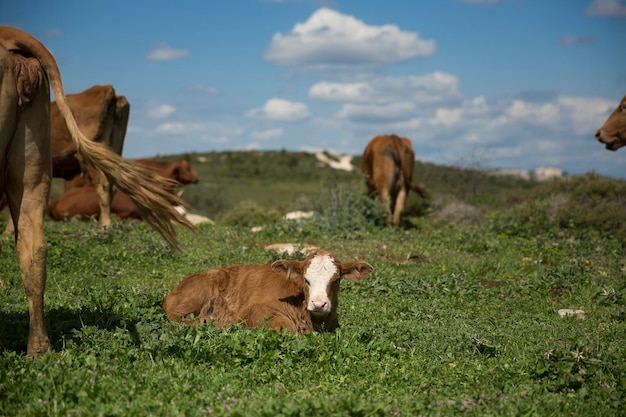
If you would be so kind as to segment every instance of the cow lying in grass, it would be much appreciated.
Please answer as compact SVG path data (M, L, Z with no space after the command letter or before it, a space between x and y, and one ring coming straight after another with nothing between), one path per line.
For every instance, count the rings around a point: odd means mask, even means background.
M269 264L257 264L237 265L208 270L186 278L166 296L163 306L169 319L187 324L212 321L219 327L240 323L249 328L266 326L276 330L287 329L294 333L305 334L315 331L333 331L339 326L337 310L340 279L344 277L352 281L358 281L373 272L373 267L365 262L340 262L332 253L321 250L301 261L289 260L279 260ZM195 319L187 318L192 313Z
M101 205L96 188L90 181L89 176L82 175L77 177L72 181L66 182L66 192L56 199L48 201L48 213L52 219L60 221L75 217L81 220L87 220L95 216L101 216ZM200 177L185 158L172 162L164 162L142 159L133 161L147 167L155 172L160 177L155 177L155 183L161 177L174 181L180 186L198 182ZM141 219L142 214L127 194L117 190L114 194L110 203L110 212L124 219L130 218Z
M607 150L615 151L620 148L626 146L626 96L624 96L618 106L606 120L602 127L599 128L595 134L596 140L604 144Z

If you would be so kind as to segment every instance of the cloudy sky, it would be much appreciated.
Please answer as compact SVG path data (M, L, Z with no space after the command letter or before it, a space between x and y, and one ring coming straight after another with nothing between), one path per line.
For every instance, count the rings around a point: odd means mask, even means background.
M111 84L131 102L131 115L124 153L131 158L197 151L264 149L321 150L359 155L373 135L392 132L412 139L418 160L450 165L478 162L487 168L532 169L539 166L557 166L574 175L593 170L604 175L626 178L626 149L611 153L594 140L594 133L626 93L626 0L231 0L137 1L99 0L26 0L0 3L0 24L13 25L34 34L48 46L58 60L67 93L77 93L95 84Z

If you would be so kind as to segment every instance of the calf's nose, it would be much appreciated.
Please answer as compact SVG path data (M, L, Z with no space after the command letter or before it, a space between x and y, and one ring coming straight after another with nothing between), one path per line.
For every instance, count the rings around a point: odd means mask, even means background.
M327 309L328 302L327 301L319 300L312 300L310 303L311 310L318 311L323 311Z

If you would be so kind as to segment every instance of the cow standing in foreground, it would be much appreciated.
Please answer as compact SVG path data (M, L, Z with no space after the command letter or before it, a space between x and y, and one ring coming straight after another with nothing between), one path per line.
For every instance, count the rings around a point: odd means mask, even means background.
M73 186L55 200L51 200L48 204L49 214L52 219L60 221L76 217L81 220L87 220L94 216L101 215L98 196L96 190L89 180L89 177L84 174L76 178L81 182L73 181ZM134 161L151 169L160 177L172 180L179 186L199 182L199 176L187 160L183 158L174 162L164 162L145 159L139 159ZM110 211L121 218L128 218L141 219L141 214L138 208L124 192L116 191L113 196L110 206Z
M369 195L373 197L377 195L385 205L394 225L399 226L408 196L409 189L415 191L425 198L425 187L421 184L413 185L412 180L415 158L413 149L409 139L395 135L380 135L373 138L366 147L362 159L362 172L365 176Z
M352 262L342 263L329 252L320 250L301 261L289 260L279 260L269 264L257 264L237 265L208 270L186 278L166 296L163 306L169 319L187 324L212 321L219 327L240 323L249 328L266 327L278 330L287 329L294 333L305 334L315 331L334 331L339 326L337 310L340 279L344 277L352 281L358 281L373 272L373 267L365 262ZM187 318L192 313L196 320Z
M603 126L598 129L595 135L596 140L604 144L607 150L615 151L620 148L626 146L626 96L623 97L620 103L604 123Z
M193 228L191 224L175 210L174 206L182 204L182 200L171 191L172 184L166 182L154 186L152 171L122 158L103 145L89 140L80 131L68 105L64 92L60 73L55 60L45 46L32 36L16 28L0 26L0 161L0 193L6 195L15 228L16 250L18 254L23 283L29 304L30 322L27 352L29 356L39 355L49 350L50 342L44 318L44 300L47 248L43 225L52 172L50 126L50 86L53 90L59 108L78 151L85 162L101 170L115 186L127 193L147 216L147 220L176 248L177 244L174 223Z

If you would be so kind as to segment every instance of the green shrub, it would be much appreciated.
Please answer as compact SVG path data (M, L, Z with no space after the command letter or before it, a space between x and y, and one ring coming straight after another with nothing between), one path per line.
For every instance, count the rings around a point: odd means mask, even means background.
M553 228L564 229L575 232L594 230L611 234L623 243L626 243L626 182L622 180L601 177L594 173L589 173L582 176L562 178L540 184L534 189L527 193L527 202L518 205L513 211L512 217L525 224L525 228L537 233L541 233Z
M318 224L322 230L330 232L333 231L338 232L344 236L349 236L353 233L369 230L373 227L379 227L387 224L387 216L383 204L377 199L371 199L359 190L355 190L338 185L335 183L329 183L323 190L322 194L317 204L316 210L322 214Z
M248 227L260 226L275 222L281 218L281 213L274 209L267 209L253 202L244 202L221 213L216 221L222 225Z

